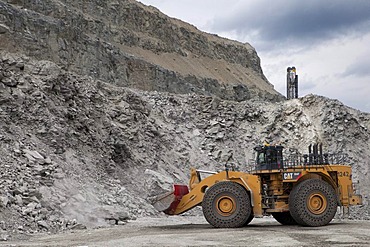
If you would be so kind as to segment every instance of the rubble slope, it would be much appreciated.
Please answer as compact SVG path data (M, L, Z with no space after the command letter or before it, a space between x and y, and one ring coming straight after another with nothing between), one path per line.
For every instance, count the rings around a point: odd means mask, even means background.
M347 161L354 169L353 177L359 191L364 197L364 206L357 208L352 217L369 219L370 114L351 109L338 101L315 95L309 95L302 98L276 103L254 100L239 102L223 100L217 97L192 94L174 94L163 92L151 92L117 86L89 77L83 77L65 70L53 62L42 60L34 60L24 55L4 53L0 56L0 170L1 174L0 185L0 227L9 234L49 231L99 226L109 224L123 224L128 219L157 214L146 199L153 191L157 193L165 189L174 182L187 184L190 167L211 170L221 170L231 155L242 171L248 170L253 153L252 148L263 141L268 140L281 143L286 149L293 148L306 152L308 144L322 142L326 151L345 155Z

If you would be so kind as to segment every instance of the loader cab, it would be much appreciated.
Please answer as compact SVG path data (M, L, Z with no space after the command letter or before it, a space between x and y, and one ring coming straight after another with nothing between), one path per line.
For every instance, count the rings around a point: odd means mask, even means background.
M256 165L255 169L258 170L263 170L282 169L283 167L283 146L279 145L273 146L264 145L264 146L259 145L261 146L257 146L253 149L256 151Z

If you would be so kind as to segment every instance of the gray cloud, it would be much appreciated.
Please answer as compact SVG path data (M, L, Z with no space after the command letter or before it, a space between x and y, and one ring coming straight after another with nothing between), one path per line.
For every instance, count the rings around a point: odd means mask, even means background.
M269 46L289 44L294 44L298 45L315 43L342 35L355 34L362 31L370 31L370 1L364 0L332 0L322 1L318 0L300 1L276 0L277 1L260 0L252 3L248 2L240 5L239 10L232 13L232 15L223 15L213 21L212 26L212 30L219 32L234 30L241 37L251 38L255 39L254 42L261 49L267 49Z
M349 77L351 76L356 77L370 77L370 59L369 61L370 53L369 51L368 54L363 54L362 56L358 57L356 61L348 66L346 70L340 75L344 77ZM369 78L369 82L370 80L370 78Z
M316 87L316 83L312 81L304 80L303 81L302 80L300 84L299 82L299 89L303 94L307 94L311 92L313 88L314 89Z

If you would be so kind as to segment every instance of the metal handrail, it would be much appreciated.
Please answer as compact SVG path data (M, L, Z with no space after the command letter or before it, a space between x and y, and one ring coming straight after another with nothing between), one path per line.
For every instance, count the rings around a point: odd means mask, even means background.
M250 160L250 166L251 170L262 170L283 169L301 167L305 167L320 166L332 164L341 165L345 165L350 164L349 156L341 153L332 153L330 154L326 154L313 156L303 155L290 155L284 158L282 165L275 164L277 163L257 165L255 160Z

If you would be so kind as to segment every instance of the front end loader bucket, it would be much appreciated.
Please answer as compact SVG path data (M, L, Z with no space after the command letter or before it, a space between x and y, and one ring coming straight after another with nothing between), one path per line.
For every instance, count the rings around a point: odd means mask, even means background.
M175 211L183 196L189 193L189 190L187 185L181 185L175 184L173 187L173 191L168 192L158 196L152 200L155 202L152 204L157 210L169 215L173 215Z

